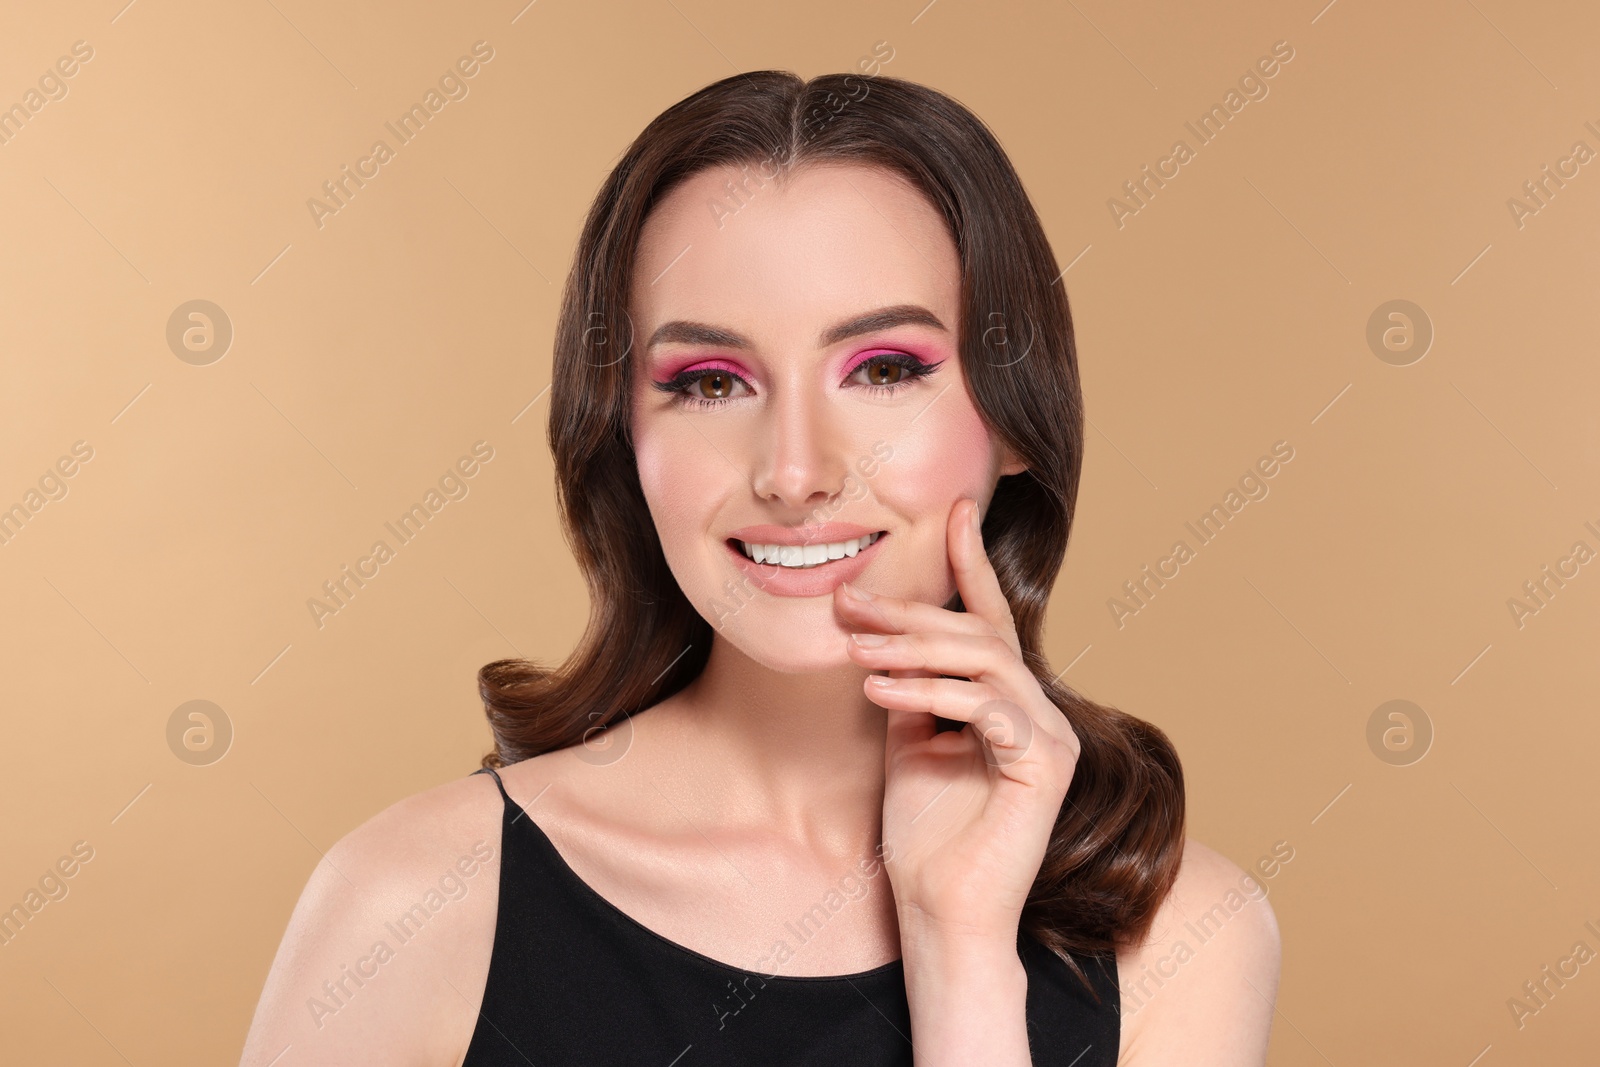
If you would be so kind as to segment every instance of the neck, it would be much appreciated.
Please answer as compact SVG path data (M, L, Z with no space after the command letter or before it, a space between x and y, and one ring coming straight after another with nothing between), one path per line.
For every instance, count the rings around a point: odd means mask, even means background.
M689 764L708 777L707 803L723 809L736 808L742 818L804 838L821 838L844 849L858 849L862 840L879 834L884 790L885 710L865 697L862 687L868 671L852 663L826 671L782 674L753 660L717 634L703 672L677 696L679 724L697 757Z

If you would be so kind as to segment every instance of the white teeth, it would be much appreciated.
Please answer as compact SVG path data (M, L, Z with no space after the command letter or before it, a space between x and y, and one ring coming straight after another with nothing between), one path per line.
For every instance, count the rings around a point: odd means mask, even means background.
M821 544L795 545L763 544L739 542L741 549L746 556L759 563L774 564L797 569L805 569L821 565L832 560L855 556L858 552L876 541L881 533L873 533L862 537L841 542Z

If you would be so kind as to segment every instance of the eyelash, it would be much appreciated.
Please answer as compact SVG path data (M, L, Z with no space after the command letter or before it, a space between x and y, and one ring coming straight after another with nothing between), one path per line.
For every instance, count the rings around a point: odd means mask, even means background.
M891 365L900 367L904 373L900 381L884 385L868 384L867 388L880 395L891 395L900 388L930 374L944 362L927 363L907 353L889 353L865 359L851 370L852 376L864 367ZM664 382L653 383L655 388L674 394L676 402L692 407L714 407L729 403L734 397L710 398L691 395L688 389L703 378L718 374L725 375L748 385L740 376L724 368L683 371Z

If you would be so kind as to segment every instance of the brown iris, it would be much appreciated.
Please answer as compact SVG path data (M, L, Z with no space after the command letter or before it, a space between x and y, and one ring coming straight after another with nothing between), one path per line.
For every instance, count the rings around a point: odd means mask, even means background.
M867 363L869 383L876 385L886 385L898 383L904 375L906 368L899 363L883 361L879 362L872 362Z
M700 390L704 398L711 399L723 399L730 395L733 376L725 372L711 372L701 377L694 383L696 388ZM709 382L711 391L706 391Z

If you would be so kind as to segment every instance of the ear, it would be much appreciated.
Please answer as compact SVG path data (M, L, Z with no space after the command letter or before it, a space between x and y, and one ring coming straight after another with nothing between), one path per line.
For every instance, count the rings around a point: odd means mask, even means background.
M1006 446L1002 444L1001 449L1001 465L998 472L1002 476L1018 474L1028 469L1027 464L1021 460Z

